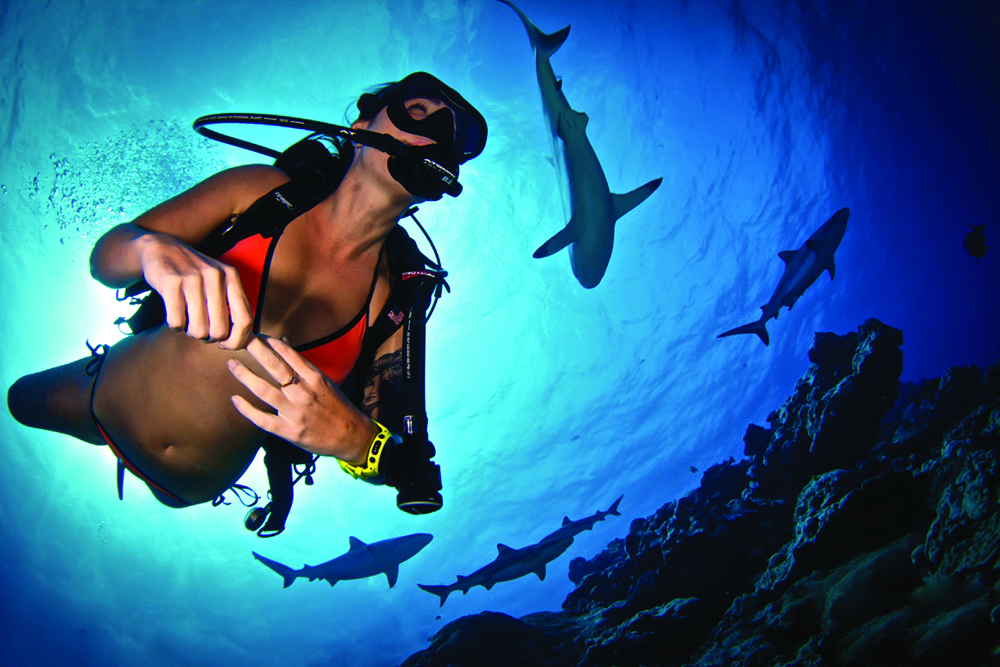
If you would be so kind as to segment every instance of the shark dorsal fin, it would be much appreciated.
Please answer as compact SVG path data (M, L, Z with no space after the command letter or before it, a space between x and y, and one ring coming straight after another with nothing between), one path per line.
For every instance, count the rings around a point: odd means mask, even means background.
M503 544L497 544L498 554L500 556L504 556L509 554L515 550Z
M589 117L585 113L570 109L562 110L557 121L557 133L565 142L572 134L574 127L577 127L584 132L589 122Z
M368 546L364 542L355 537L351 536L349 539L350 543L350 550L354 550L362 548Z
M786 265L790 263L794 258L796 251L785 250L787 251L782 251L778 253L779 258L780 258L784 261Z
M571 524L572 522L569 518L568 516L565 516L562 523L562 526L566 526Z

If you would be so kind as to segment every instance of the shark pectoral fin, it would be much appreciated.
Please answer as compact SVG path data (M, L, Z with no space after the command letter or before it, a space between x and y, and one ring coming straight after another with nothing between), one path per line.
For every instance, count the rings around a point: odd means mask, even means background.
M571 229L572 225L572 219L569 224L546 242L534 252L533 257L537 259L547 257L563 249L575 241L575 237Z
M825 244L824 240L818 239L809 239L805 244L813 253L819 254L822 250Z
M794 258L795 251L785 250L787 251L782 251L778 253L779 258L780 258L784 261L786 265L790 263Z
M396 584L398 577L398 564L386 570L385 574L387 578L390 589Z
M659 187L662 182L662 178L657 178L630 192L625 194L612 194L612 202L614 210L614 216L616 220L620 218L644 201L647 198Z
M324 578L329 584L332 588L339 580L338 579L330 578Z
M546 576L546 568L544 562L538 569L534 570L534 572L540 580L544 580Z
M836 269L834 261L832 257L831 257L829 265L827 267L827 271L831 279L834 279Z
M561 91L562 89L562 84L563 82L561 77L557 77L556 79L555 86L557 90Z

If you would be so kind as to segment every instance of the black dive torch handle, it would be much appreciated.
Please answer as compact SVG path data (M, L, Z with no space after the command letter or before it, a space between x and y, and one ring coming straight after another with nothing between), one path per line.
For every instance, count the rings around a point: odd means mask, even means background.
M409 279L419 282L412 288L416 291L415 298L411 299L404 323L403 333L404 339L403 377L401 383L401 401L403 412L404 440L418 439L423 441L427 440L427 418L425 402L426 313L434 288L434 282L428 277L418 276Z

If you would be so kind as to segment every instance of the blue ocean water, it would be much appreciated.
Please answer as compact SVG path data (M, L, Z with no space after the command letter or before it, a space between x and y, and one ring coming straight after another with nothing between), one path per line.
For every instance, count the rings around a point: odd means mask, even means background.
M324 461L314 487L300 488L286 534L265 542L243 529L240 506L167 510L132 477L118 502L111 452L0 419L4 455L0 470L0 661L8 664L309 665L397 665L451 619L489 609L515 615L558 608L569 590L568 563L627 533L630 522L698 485L700 470L742 452L743 430L780 405L808 364L806 353L815 331L846 333L873 316L904 331L905 381L936 377L950 365L989 364L1000 356L1000 265L994 248L978 262L962 246L970 225L986 225L987 238L1000 239L1000 128L1000 62L991 41L1000 23L991 3L765 1L522 1L522 8L542 30L573 29L552 63L572 106L590 116L588 134L616 193L663 176L661 189L619 222L611 265L600 287L587 291L573 279L566 253L535 261L531 252L566 223L524 30L511 10L494 0L237 2L123 0L33 3L15 0L0 4L0 341L0 378L6 387L19 376L86 355L84 340L113 342L122 306L88 275L87 254L98 235L220 169L257 160L254 154L210 143L188 129L196 116L225 111L276 113L341 123L364 88L421 69L435 73L477 105L491 123L488 149L462 170L466 191L458 199L423 205L420 216L441 251L453 287L430 323L428 413L444 477L445 509L413 518L394 509L393 493L354 482ZM826 274L769 327L770 347L751 336L717 339L717 333L755 319L783 271L778 251L798 248L820 224L845 205L852 211L832 282ZM451 596L443 607L415 584L447 584L494 559L497 543L525 547L573 519L605 509L622 493L621 513L581 535L540 582L535 576ZM326 561L346 551L350 535L371 542L417 532L433 533L434 542L401 567L399 581L298 582L288 589L250 551L296 567ZM245 135L283 148L300 136L248 130ZM267 488L259 459L243 480L260 490Z

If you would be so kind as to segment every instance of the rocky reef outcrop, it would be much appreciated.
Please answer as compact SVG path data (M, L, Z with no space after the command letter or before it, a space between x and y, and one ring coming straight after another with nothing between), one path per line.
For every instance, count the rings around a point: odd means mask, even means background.
M1000 363L983 373L976 367L954 367L937 380L900 384L902 332L870 319L856 332L844 335L818 334L808 356L812 364L784 405L769 415L767 428L751 424L744 437L744 460L723 462L706 471L698 489L632 524L627 537L614 541L594 559L572 561L569 575L576 586L559 612L534 614L518 619L490 612L459 619L442 628L427 649L408 658L403 667L446 665L730 667L792 665L965 665L1000 665Z

